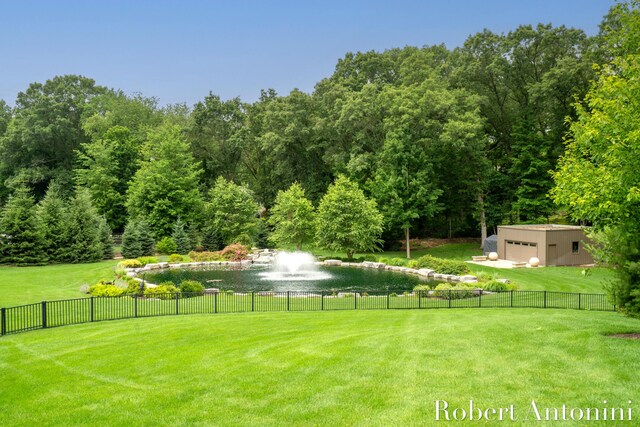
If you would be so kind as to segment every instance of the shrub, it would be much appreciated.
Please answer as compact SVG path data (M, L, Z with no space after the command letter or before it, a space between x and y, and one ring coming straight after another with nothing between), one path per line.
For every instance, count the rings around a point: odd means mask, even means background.
M419 263L417 260L409 260L406 264L407 267L412 269L416 269L420 268Z
M158 258L150 256L144 256L146 257L141 257L137 258L138 260L143 266L149 264L153 264L158 263Z
M388 265L395 266L405 266L406 262L406 260L402 258L397 258L391 258L388 263Z
M416 285L413 289L414 292L421 292L422 297L423 296L427 296L428 295L428 291L432 288L430 286L425 284L420 284L422 285Z
M461 275L468 274L470 271L467 264L463 261L460 261L434 257L430 255L421 256L417 261L418 268L426 268L431 269L438 273L442 274Z
M224 259L219 252L197 252L191 251L188 255L192 261L198 262L213 261L224 261Z
M475 297L473 288L470 288L464 285L460 284L453 286L447 283L441 283L435 287L433 294L435 296L444 299L463 299Z
M177 263L182 262L185 260L184 256L183 256L179 254L171 254L168 259L170 263Z
M89 287L89 294L93 296L99 297L110 296L117 296L121 295L125 293L125 289L119 287L109 282L101 281Z
M159 241L157 242L156 247L156 251L161 254L168 254L175 253L177 249L177 246L174 240L170 237L164 237Z
M138 281L133 279L128 281L128 285L126 291L127 294L134 295L143 295L146 288L146 284L143 282Z
M224 248L219 254L226 260L233 261L240 261L248 258L249 248L241 243L235 243Z
M180 291L186 293L197 293L201 294L204 292L205 288L203 284L197 281L193 280L184 280L186 281L182 281L179 285Z
M388 295L391 297L397 297L397 294L394 292L393 292Z
M367 254L362 257L365 260L363 261L375 262L377 261L377 257L375 255L371 254Z
M171 282L162 283L155 287L151 287L144 290L145 297L153 298L166 299L171 299L176 298L174 294L179 292L179 289Z
M506 283L496 280L491 280L483 283L480 283L480 287L485 290L497 292L506 291L517 290L517 285L510 283Z
M382 263L387 264L389 263L389 259L385 257L381 257L377 259L377 263L378 262Z
M129 259L121 261L117 264L117 268L138 268L143 266L143 264L137 259Z

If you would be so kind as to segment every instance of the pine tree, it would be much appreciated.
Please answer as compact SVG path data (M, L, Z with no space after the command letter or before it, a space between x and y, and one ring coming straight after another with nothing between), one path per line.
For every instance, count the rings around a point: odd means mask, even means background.
M59 185L52 181L43 200L39 204L37 210L38 220L43 241L43 248L47 257L50 262L63 262L64 253L64 244L67 233L66 210L66 205Z
M142 254L144 256L151 256L155 254L155 242L154 235L151 228L150 223L145 219L139 220L140 239Z
M67 229L65 242L64 255L65 261L74 263L83 262L95 262L102 259L103 253L98 231L99 229L100 218L95 207L92 202L88 190L79 187L75 196L69 203L67 218Z
M217 251L223 249L224 245L222 238L220 234L214 226L210 226L204 229L202 240L202 244L203 248L207 251Z
M140 235L141 235L139 224L139 222L134 220L135 221L129 221L125 226L122 238L122 245L121 252L123 257L128 259L140 257L143 253Z
M177 253L181 254L185 254L189 252L192 247L190 239L185 229L184 224L179 217L173 227L173 231L171 236L176 244L176 249Z
M0 262L15 264L37 264L46 262L47 258L43 248L43 242L34 204L34 198L25 187L19 187L8 200L0 218Z
M100 244L102 252L102 259L113 259L114 255L114 248L113 244L112 231L107 222L106 217L102 216L99 221L98 232Z

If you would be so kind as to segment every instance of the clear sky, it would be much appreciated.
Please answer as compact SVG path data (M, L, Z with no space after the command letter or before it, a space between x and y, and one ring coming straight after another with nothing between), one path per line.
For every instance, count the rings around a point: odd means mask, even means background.
M258 98L261 89L274 88L282 95L295 88L310 92L319 80L331 74L338 59L348 52L378 50L409 45L418 46L444 43L449 49L461 45L468 36L486 28L498 33L507 32L522 24L549 23L584 29L590 36L597 33L599 23L615 0L407 0L379 1L325 0L237 1L47 0L0 0L0 97L12 105L17 93L26 89L31 82L40 82L59 74L80 74L95 79L98 84L158 98L161 104L183 102L192 105L211 91L225 99L237 96L250 103Z

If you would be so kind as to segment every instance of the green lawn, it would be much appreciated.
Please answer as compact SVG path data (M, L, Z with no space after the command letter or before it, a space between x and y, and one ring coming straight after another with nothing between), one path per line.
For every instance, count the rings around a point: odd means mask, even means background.
M72 298L78 298L86 296L79 291L80 286L84 284L93 284L102 279L113 279L113 270L118 261L113 260L90 264L66 264L30 267L12 267L4 266L0 267L0 307L11 306L48 300Z
M436 425L434 400L446 400L452 408L473 402L484 407L515 405L517 422L503 425L533 425L535 421L525 419L531 399L547 406L595 407L604 400L625 407L631 399L635 416L638 410L640 358L640 341L613 339L607 334L640 331L640 322L616 314L565 310L421 310L200 315L138 319L70 326L3 337L0 341L0 366L2 373L0 404L3 425L96 425L100 426L187 425L330 425ZM535 425L570 425L559 421ZM454 425L479 425L458 421ZM588 425L619 425L609 422Z

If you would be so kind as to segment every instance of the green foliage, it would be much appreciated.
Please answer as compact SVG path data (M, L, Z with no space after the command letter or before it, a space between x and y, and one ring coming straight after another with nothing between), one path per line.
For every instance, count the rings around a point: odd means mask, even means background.
M391 258L387 263L388 265L395 266L405 266L407 261L405 259L395 257L397 258Z
M67 234L67 215L65 202L62 197L62 192L60 187L53 180L43 199L38 205L37 210L38 222L43 240L44 251L50 262L63 262L64 258L64 249L65 237Z
M173 283L169 282L167 283L162 283L155 287L147 287L144 291L144 296L148 298L155 298L167 300L175 298L175 294L181 292Z
M114 255L114 244L112 236L112 231L107 222L106 218L103 216L99 218L98 235L98 240L99 240L102 252L102 259L113 259Z
M295 244L298 251L302 249L303 244L308 242L312 239L315 232L315 221L314 208L310 201L306 198L304 190L297 182L290 186L288 190L284 191L279 191L276 197L275 204L271 210L269 219L269 223L274 229L269 240L282 247L291 244Z
M132 279L127 282L128 284L125 293L129 295L143 295L145 290L146 290L146 284L143 282L138 281L131 278Z
M506 283L496 280L489 280L489 281L477 283L478 287L484 290L498 292L502 291L506 291L517 290L517 285L510 283Z
M117 268L138 268L143 266L143 264L137 259L128 259L121 261L117 264Z
M205 228L202 239L202 245L205 251L218 251L224 248L224 244L221 236L217 229L213 225Z
M192 251L188 255L191 260L197 262L220 261L226 261L219 252L211 252L205 251L201 252L197 252Z
M89 294L96 297L109 297L124 295L126 290L109 282L101 281L89 287Z
M425 268L433 270L437 273L441 274L462 275L468 274L470 271L468 265L464 261L460 261L434 257L430 255L424 255L417 260L416 268Z
M170 234L177 219L182 217L187 223L195 220L201 215L203 200L198 188L198 180L201 172L193 158L189 146L182 135L180 128L174 125L165 125L149 131L147 143L144 150L145 157L130 184L127 194L127 210L132 218L146 218L155 236L165 236Z
M144 220L139 219L129 221L126 226L122 238L122 255L126 258L136 258L142 256L150 256L154 254L154 240L148 223Z
M161 254L167 255L168 254L175 253L177 249L177 246L175 242L172 237L165 236L156 243L156 251Z
M637 41L637 32L640 28L640 4L634 1L613 9L619 26L607 29L605 40L610 43L624 43L619 46L621 56L615 57L610 64L598 70L598 77L585 99L585 105L576 105L578 116L571 124L571 136L555 177L556 186L553 190L553 195L557 203L568 207L573 219L593 222L593 231L591 235L596 242L592 252L598 261L615 269L619 279L610 285L608 290L613 301L620 310L630 315L640 317L640 217L637 213L640 205L640 141L636 136L640 131L640 106L637 101L640 97L640 51L636 44L625 44L632 40Z
M177 252L181 254L185 254L189 252L192 248L192 243L183 223L179 217L173 227L171 237L175 243L176 247L174 251L170 252Z
M334 184L330 185L319 205L317 212L316 239L319 246L336 251L345 251L350 260L356 252L365 252L378 250L378 246L381 242L380 237L383 219L382 215L378 212L375 201L367 198L357 185L344 176L339 176Z
M431 286L424 284L420 285L416 285L413 289L414 292L421 292L421 296L428 296L428 291L431 290Z
M258 221L257 214L260 206L255 202L252 192L246 187L238 185L221 177L216 180L214 187L209 191L209 200L206 205L205 228L207 233L211 233L227 245L240 241L250 243L256 238ZM214 245L207 242L204 248L213 249Z
M143 256L145 257L141 257L137 258L137 259L143 267L144 266L148 264L154 264L158 263L158 259L157 257L149 256Z
M446 283L442 283L436 286L432 294L435 297L448 300L463 299L471 298L475 296L473 288L468 287L462 284L458 284L454 286L450 284Z
M200 294L204 293L205 288L203 284L197 281L193 280L187 280L180 282L179 286L180 292L187 293L195 293Z
M47 261L41 229L34 205L34 200L26 187L19 187L10 197L3 209L0 219L0 262L14 264L39 264Z
M168 261L171 263L176 263L183 262L185 259L183 255L177 254L171 254L169 257Z
M229 245L220 252L220 256L225 260L232 261L241 261L248 258L249 248L245 245L239 243Z
M65 245L63 250L65 262L95 262L103 259L104 251L99 235L100 217L92 203L90 195L86 189L78 188L75 197L71 199L67 212L66 225L66 234L64 240Z

